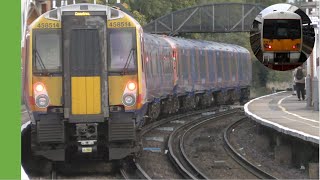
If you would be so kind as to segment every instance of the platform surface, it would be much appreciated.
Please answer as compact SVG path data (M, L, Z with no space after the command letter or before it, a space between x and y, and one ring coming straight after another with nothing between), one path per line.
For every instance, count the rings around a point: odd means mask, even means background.
M280 132L303 139L303 140L308 141L319 144L319 111L315 111L311 108L306 108L306 101L298 101L297 95L292 95L292 92L280 92L269 95L263 96L252 100L246 104L244 108L247 116L261 124L272 128Z

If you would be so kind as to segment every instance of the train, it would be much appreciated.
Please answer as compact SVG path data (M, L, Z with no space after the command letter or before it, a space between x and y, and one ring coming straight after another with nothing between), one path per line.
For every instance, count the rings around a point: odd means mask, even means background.
M127 157L135 157L141 150L141 144L138 137L138 130L146 124L153 121L159 120L161 116L189 110L223 104L231 104L237 101L246 102L250 96L251 68L250 52L241 46L144 33L142 27L135 19L118 9L107 6L95 4L74 4L57 8L45 13L35 20L29 27L25 42L25 53L26 57L23 61L23 95L26 107L32 118L31 125L31 149L34 155L43 157L54 162L70 162L79 157L87 159L121 160Z
M297 14L292 12L286 11L274 11L267 14L262 17L261 47L263 55L262 63L266 65L270 64L281 65L286 65L297 66L301 65L304 61L300 57L302 50L303 37L302 36L302 22L301 17Z

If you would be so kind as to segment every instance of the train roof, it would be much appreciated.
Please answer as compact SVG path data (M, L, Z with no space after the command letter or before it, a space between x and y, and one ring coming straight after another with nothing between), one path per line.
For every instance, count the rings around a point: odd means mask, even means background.
M301 19L301 17L297 14L293 12L285 11L274 11L272 12L271 12L263 16L262 19Z
M197 48L209 50L229 51L234 52L238 52L249 53L249 51L245 48L237 45L224 43L209 41L203 40L187 39L179 37L161 36L160 37L164 38L171 42L171 44L174 44L174 46L182 47L187 49L192 48ZM159 35L155 35L158 36L159 38L159 36Z
M126 16L130 18L137 26L141 26L140 25L135 19L128 15L124 12L118 9L109 6L97 4L84 3L80 3L78 4L72 4L64 6L48 11L40 16L39 15L38 19L42 17L52 20L61 21L61 16L63 12L105 12L106 15L108 20L118 19L122 18ZM36 19L30 26L32 27L35 22L36 24Z

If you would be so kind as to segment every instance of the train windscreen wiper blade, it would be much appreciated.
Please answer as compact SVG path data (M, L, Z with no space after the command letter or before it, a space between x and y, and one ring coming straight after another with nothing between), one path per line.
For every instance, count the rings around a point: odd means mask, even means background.
M39 53L37 49L34 50L35 54L35 63L39 62L38 63L39 65L42 70L47 71L47 70Z
M125 64L122 71L122 75L124 75L126 72L130 64L131 60L134 56L134 52L135 50L136 49L132 48L131 49L128 56Z

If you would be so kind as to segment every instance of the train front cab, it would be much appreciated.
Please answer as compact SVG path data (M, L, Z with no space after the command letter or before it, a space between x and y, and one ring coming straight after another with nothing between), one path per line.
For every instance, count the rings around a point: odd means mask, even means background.
M137 118L136 110L142 107L142 92L143 86L139 81L142 75L137 73L141 67L140 60L140 41L141 27L131 18L119 11L99 5L80 4L63 7L49 12L42 16L31 25L30 32L30 37L29 61L25 64L28 68L26 81L27 87L25 92L28 109L33 112L34 121L32 125L32 131L31 140L36 143L32 148L36 155L42 156L53 161L61 161L70 160L75 156L80 155L92 158L121 159L137 151L135 130Z
M300 57L300 53L302 48L302 34L301 17L295 13L289 12L273 12L264 16L261 36L261 46L263 53L263 64L289 64L298 63Z

